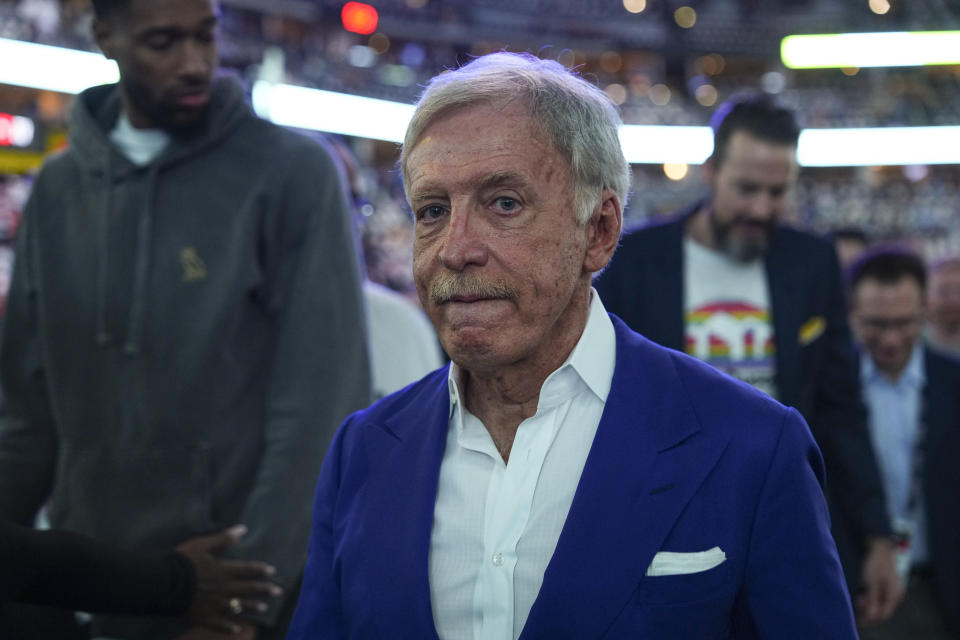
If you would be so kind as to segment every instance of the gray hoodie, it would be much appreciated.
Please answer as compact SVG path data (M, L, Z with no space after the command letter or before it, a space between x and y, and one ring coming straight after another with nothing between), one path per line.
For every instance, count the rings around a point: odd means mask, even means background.
M0 371L7 403L0 426L0 516L28 523L48 496L52 524L134 549L167 548L189 537L241 522L251 529L234 554L275 564L280 585L291 588L305 559L312 491L323 455L339 421L369 401L369 378L358 273L347 208L332 159L317 143L255 117L235 81L219 79L205 126L187 136L175 137L157 159L143 167L132 164L107 139L120 110L114 85L91 88L79 96L70 121L70 149L47 162L35 184L17 241L17 256L0 347Z

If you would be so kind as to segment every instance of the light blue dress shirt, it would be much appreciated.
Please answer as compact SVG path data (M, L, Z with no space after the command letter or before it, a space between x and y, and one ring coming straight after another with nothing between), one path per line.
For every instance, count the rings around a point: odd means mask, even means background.
M915 451L920 420L925 374L923 349L918 341L905 369L895 383L877 368L867 353L862 354L861 375L865 402L869 411L869 427L886 494L888 514L896 530L899 523L905 523L912 528L911 547L911 565L925 563L928 555L922 490L918 494L918 500L911 510L909 504Z

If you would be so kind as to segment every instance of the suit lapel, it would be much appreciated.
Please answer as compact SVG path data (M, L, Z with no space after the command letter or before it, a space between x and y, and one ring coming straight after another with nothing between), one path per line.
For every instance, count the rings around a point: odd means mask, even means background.
M779 400L785 404L796 405L800 402L800 398L791 398L784 395L785 391L800 389L801 352L798 336L801 327L808 318L804 317L807 311L806 306L800 298L803 286L804 270L804 263L790 252L788 247L782 240L782 234L775 231L772 237L765 261L769 290L775 342L775 376Z
M699 423L682 391L682 386L670 357L615 321L617 332L617 363L611 392L567 519L521 638L554 637L598 638L604 633L627 602L682 511L722 453L726 443L701 435Z
M423 394L415 398L377 429L368 429L366 436L368 459L375 462L376 468L371 467L368 494L363 521L370 526L364 533L368 565L374 568L370 575L390 577L370 584L370 601L377 611L375 623L384 625L378 637L396 637L437 638L431 607L428 568L429 547L440 468L449 422L449 400L445 368Z
M666 238L647 259L652 262L652 267L639 272L646 292L640 303L646 306L645 313L650 313L650 322L643 325L646 329L644 335L653 341L673 349L683 350L685 321L684 316L684 307L683 239L683 232L686 215L664 227Z

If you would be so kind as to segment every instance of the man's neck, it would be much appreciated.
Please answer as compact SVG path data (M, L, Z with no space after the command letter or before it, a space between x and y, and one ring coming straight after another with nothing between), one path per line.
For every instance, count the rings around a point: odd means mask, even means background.
M891 370L881 370L881 374L890 382L894 384L898 384L903 373L906 368L903 368L895 371Z
M904 364L898 368L880 368L874 361L874 365L879 373L891 383L895 385L899 384L907 371L910 367L910 365L914 358L914 354L916 350L916 344L915 344L910 356Z
M705 203L699 207L695 213L690 216L685 226L685 233L692 239L699 244L710 249L714 250L718 249L716 238L709 219L710 213L710 209L709 204Z
M486 428L505 462L508 460L510 450L518 428L523 421L536 413L541 388L546 376L535 380L521 379L519 387L510 381L516 377L512 372L501 375L486 377L465 372L463 378L465 387L466 403L470 411L479 418Z
M574 307L568 310L568 330L560 332L563 341L545 357L526 360L492 371L475 371L463 370L462 381L466 408L484 424L505 461L508 460L510 450L519 425L526 419L536 414L542 387L547 378L565 362L579 341L588 320L591 294L589 290L581 297L585 302L576 303Z
M121 113L133 129L142 130L154 130L159 128L154 121L138 109L134 107L126 91L125 87L121 84L119 89Z

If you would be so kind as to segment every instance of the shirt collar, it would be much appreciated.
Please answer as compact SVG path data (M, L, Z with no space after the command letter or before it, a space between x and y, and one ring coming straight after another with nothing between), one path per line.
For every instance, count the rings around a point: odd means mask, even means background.
M920 340L917 340L907 364L895 386L905 385L920 388L925 382L925 366L923 349ZM888 378L877 368L869 353L864 350L861 356L861 378L864 384L874 383L880 380L890 382Z
M591 288L591 300L586 324L579 340L564 363L548 376L543 385L538 407L555 404L570 397L571 385L583 384L605 404L611 387L616 357L616 339L613 325L595 289ZM460 390L463 370L452 361L448 371L448 386L451 418L456 412L459 424L463 425L463 403Z

